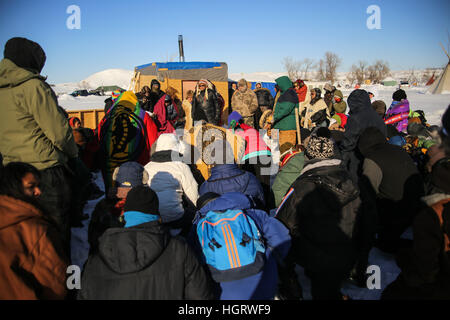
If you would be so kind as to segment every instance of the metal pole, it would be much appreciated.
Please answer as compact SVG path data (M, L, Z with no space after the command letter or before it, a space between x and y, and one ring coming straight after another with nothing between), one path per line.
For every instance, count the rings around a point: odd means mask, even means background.
M185 58L184 60L184 54L183 41L183 37L184 36L180 35L178 36L179 52L180 58L179 56L180 62L184 62Z

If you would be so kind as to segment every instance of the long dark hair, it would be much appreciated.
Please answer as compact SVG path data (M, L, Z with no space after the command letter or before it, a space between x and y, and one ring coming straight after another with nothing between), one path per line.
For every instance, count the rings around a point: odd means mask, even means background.
M22 180L24 176L28 173L33 174L39 181L41 177L40 172L33 166L27 163L19 162L10 162L3 168L2 173L0 179L0 194L9 196L36 205L37 202L35 198L25 195L23 189L23 184Z

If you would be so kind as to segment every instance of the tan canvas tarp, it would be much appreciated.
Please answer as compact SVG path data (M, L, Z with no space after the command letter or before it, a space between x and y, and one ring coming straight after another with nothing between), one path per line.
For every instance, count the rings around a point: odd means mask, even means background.
M448 63L444 71L440 77L434 81L434 82L431 86L427 91L428 92L432 94L435 94L450 93L450 63Z

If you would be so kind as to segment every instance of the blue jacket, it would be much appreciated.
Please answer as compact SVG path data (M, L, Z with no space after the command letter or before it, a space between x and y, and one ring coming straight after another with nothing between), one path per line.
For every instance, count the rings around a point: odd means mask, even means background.
M235 164L220 164L222 165L217 165L212 168L210 178L201 185L199 189L199 197L208 192L214 192L222 195L231 192L239 192L251 197L259 206L263 207L265 204L264 192L260 183L252 173L242 170Z
M268 300L273 299L276 293L278 280L277 259L284 260L290 248L291 240L288 229L278 220L269 216L266 212L252 208L252 204L249 198L242 193L232 192L223 195L219 198L206 204L197 214L193 222L193 226L189 237L189 241L204 262L202 250L196 232L197 225L199 219L204 216L210 211L241 210L245 210L245 213L254 220L256 225L265 241L266 248L266 261L263 270L257 274L240 280L219 283L217 296L222 300Z

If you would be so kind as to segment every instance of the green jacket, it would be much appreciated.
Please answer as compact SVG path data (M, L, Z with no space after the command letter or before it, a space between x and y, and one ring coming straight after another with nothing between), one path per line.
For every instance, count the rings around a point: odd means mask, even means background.
M282 201L283 198L287 192L294 181L299 177L304 165L304 153L302 152L293 156L281 169L276 176L276 177L272 186L272 190L274 195L275 203L276 207L278 207Z
M341 101L338 103L335 102L333 97L332 109L333 108L334 109L336 113L345 113L347 106L346 102L344 101L342 92L339 90L337 90L334 92L334 96L337 96L341 98Z
M272 128L282 130L296 130L295 112L295 108L299 108L299 102L298 97L296 93L293 89L293 85L290 79L286 76L282 76L275 80L277 84L281 91L281 94L277 101L274 111L273 120L274 126Z
M38 74L17 66L10 59L3 59L0 63L0 144L0 152L3 156L4 164L15 161L26 162L41 170L58 165L66 165L69 158L77 157L78 150L73 137L72 131L63 113L59 111L55 94L43 77Z

